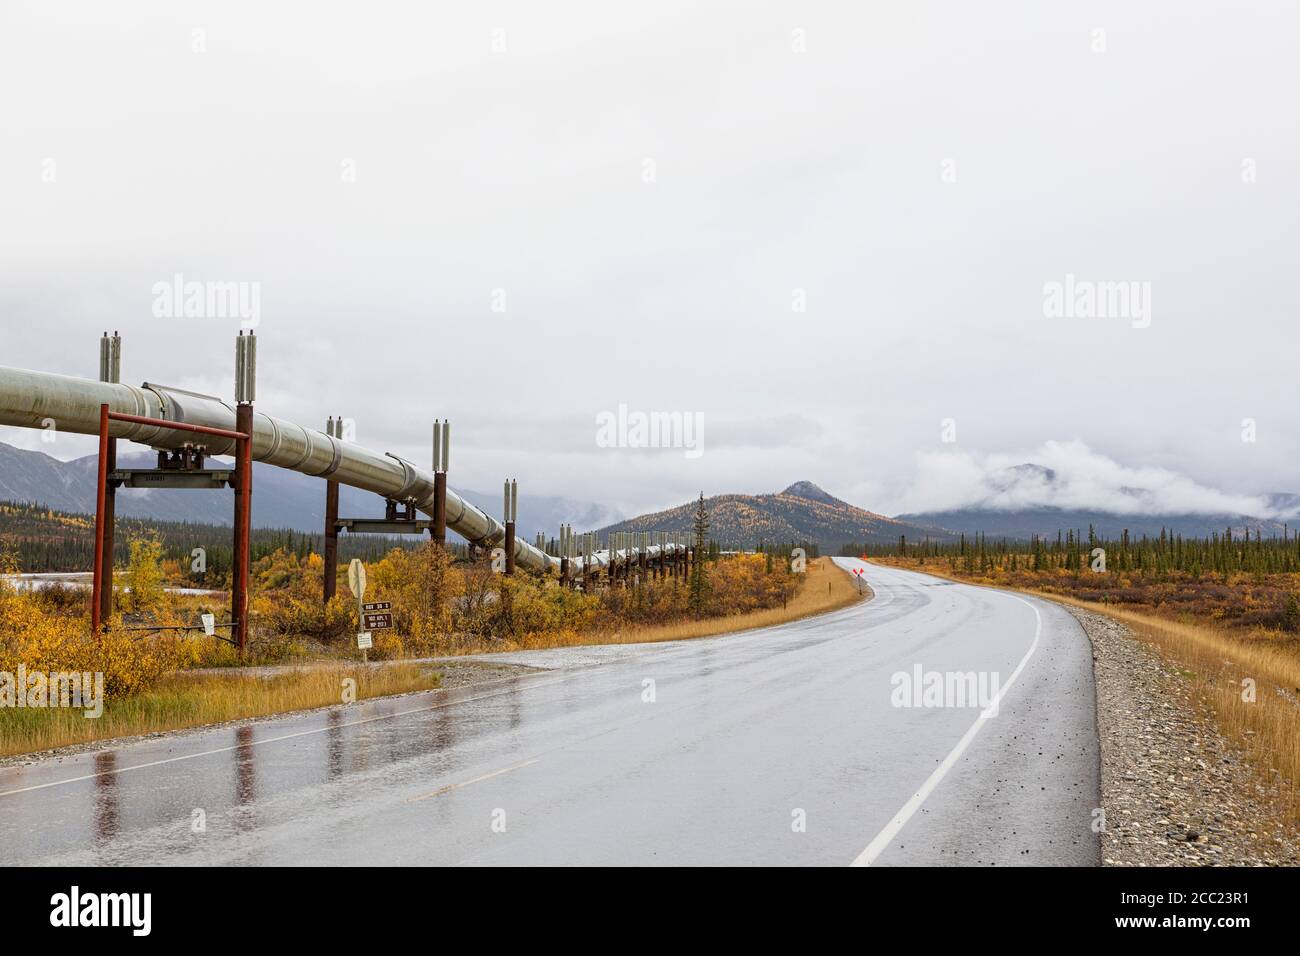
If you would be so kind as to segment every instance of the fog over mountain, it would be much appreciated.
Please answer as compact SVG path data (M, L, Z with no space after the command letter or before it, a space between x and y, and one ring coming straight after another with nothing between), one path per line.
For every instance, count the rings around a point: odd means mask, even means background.
M1123 515L1242 515L1282 521L1296 516L1300 508L1287 494L1239 494L1204 485L1167 468L1129 466L1093 450L1083 443L1050 441L1032 450L1010 453L982 453L958 450L926 452L917 456L915 476L899 496L897 511L911 515L965 509L1007 512L1049 508L1071 511L1097 511Z

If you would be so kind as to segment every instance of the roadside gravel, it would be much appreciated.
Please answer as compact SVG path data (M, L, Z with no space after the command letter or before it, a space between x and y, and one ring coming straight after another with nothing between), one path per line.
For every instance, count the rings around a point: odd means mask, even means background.
M1153 648L1134 638L1125 624L1086 610L1067 607L1087 632L1093 646L1102 769L1102 801L1106 816L1101 848L1105 866L1300 866L1300 834L1279 821L1266 789L1246 762L1245 752L1218 732L1193 683Z

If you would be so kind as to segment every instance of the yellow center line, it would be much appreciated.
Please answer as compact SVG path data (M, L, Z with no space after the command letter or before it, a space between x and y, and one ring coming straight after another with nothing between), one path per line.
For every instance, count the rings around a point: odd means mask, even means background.
M475 778L445 786L426 794L408 799L407 803L417 802L442 795L451 791L461 788L495 777L514 771L538 762L538 758L534 758L512 766L493 771Z

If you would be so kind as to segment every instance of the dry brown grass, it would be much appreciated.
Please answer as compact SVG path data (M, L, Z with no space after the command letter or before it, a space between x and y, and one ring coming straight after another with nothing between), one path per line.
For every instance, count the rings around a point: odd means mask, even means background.
M194 673L176 672L144 692L106 702L100 718L86 718L82 710L63 708L0 708L0 756L34 752L106 739L175 730L344 703L344 680L356 681L355 700L433 689L439 685L440 677L428 664L396 663L381 667L319 665L262 675L246 672Z
M883 556L871 558L882 564L937 574L995 587L1032 589L1174 619L1245 629L1284 631L1300 638L1300 574L1283 572L1207 571L1196 573L1181 570L1127 569L1096 573L1085 567L1077 572L1065 567L1032 567L1033 555L994 554L987 567L967 569L959 559L954 566L950 558L929 556L920 564L917 557Z
M869 587L860 595L852 576L841 570L828 558L819 558L809 562L806 581L786 606L729 616L674 622L660 625L630 626L615 629L569 630L529 636L523 643L508 642L495 649L509 650L608 644L648 643L699 638L777 625L843 608L871 596ZM477 648L466 651L470 653L484 650Z
M1300 658L1292 641L1197 623L1187 623L1057 595L1049 598L1107 616L1124 623L1140 639L1152 645L1199 687L1223 735L1244 746L1268 790L1281 798L1291 819L1300 820L1300 699ZM1254 701L1246 700L1246 680L1254 681Z

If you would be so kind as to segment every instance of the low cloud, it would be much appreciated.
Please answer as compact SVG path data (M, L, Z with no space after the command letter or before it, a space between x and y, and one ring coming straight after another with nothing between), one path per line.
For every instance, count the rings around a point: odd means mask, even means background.
M1095 510L1121 514L1225 514L1282 519L1294 517L1300 509L1295 506L1279 507L1265 496L1236 494L1209 487L1166 468L1126 466L1078 441L1050 441L1035 449L1011 453L988 453L961 451L929 452L918 455L916 475L902 495L899 513L974 508L1008 511L1048 507L1075 510Z

